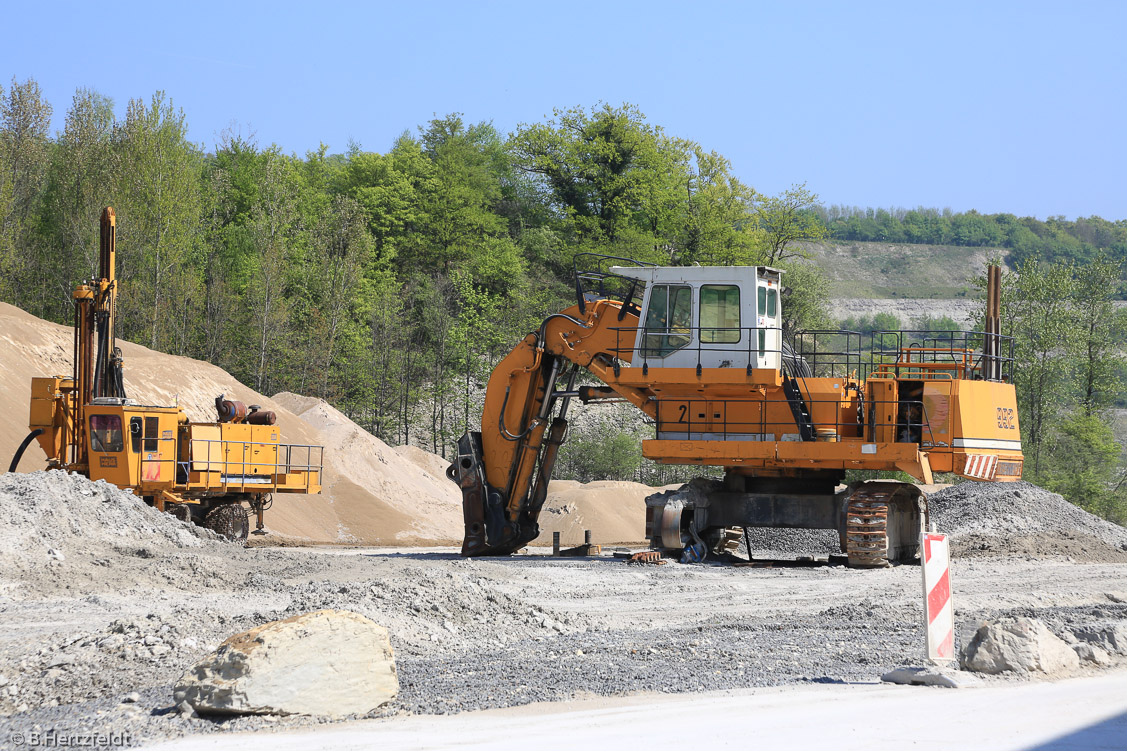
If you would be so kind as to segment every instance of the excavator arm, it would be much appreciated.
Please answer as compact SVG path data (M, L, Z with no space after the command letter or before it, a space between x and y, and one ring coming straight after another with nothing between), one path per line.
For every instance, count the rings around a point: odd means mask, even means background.
M630 360L638 324L637 307L611 299L582 300L579 304L547 317L536 332L530 333L497 365L489 379L480 432L468 432L458 440L458 454L447 475L462 488L465 531L462 554L468 556L511 554L539 535L538 518L560 447L567 438L567 409L572 398L588 401L611 395L607 389L574 388L578 368L584 368L605 383L613 383L610 373ZM613 396L627 399L648 412L649 397L640 390L612 385ZM566 379L566 387L558 388L560 379Z

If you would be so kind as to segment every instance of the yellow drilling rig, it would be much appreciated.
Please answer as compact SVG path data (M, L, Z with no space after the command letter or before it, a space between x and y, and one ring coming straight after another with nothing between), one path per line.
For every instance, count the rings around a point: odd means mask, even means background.
M115 277L116 214L106 207L101 217L99 278L80 284L74 291L74 358L72 376L33 377L28 434L15 454L9 471L14 471L31 440L37 440L48 457L47 468L79 473L93 480L104 480L143 498L146 502L183 520L201 524L232 540L246 539L250 525L248 513L256 514L256 533L264 533L263 517L275 493L321 493L322 446L282 443L274 412L217 397L217 423L192 423L178 406L144 405L126 397L122 372L122 358L115 339L115 318L118 283Z

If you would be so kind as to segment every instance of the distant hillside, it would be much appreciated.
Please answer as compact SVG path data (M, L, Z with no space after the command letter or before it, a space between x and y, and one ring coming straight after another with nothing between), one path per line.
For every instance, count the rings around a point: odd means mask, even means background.
M970 327L972 323L974 312L984 305L980 299L962 298L945 299L935 298L870 298L836 297L829 300L827 306L831 319L839 322L848 319L870 318L878 314L892 314L899 317L904 328L913 326L921 319L929 317L935 319L947 317L961 326Z
M987 262L994 257L1006 259L1007 249L934 245L904 244L852 241L825 241L801 244L812 260L823 269L830 281L832 298L921 298L942 299L973 298L976 294L971 279L984 277Z

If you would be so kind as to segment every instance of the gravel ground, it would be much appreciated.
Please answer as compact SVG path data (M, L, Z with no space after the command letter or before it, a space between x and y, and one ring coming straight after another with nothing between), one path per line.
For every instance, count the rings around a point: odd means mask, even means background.
M316 724L304 718L244 718L221 721L182 717L172 706L171 687L182 672L232 634L273 619L327 607L355 610L390 628L400 673L401 697L381 713L446 713L586 695L612 695L643 691L682 692L785 684L874 681L890 667L920 662L922 641L919 568L912 566L866 572L831 566L745 568L715 564L638 566L610 557L568 560L529 555L497 560L466 560L447 550L239 548L142 507L136 498L110 487L54 472L0 477L0 513L11 522L0 529L0 748L7 747L13 732L53 729L62 733L125 732L134 743L189 734ZM1043 491L1021 484L1019 504L1000 496L995 506L956 494L936 506L966 523L962 534L985 536L996 544L952 564L957 620L964 643L981 620L1007 614L1036 615L1060 633L1088 624L1127 618L1127 567L1120 562L997 554L1000 539L1056 535L1045 516ZM1059 511L1059 521L1115 554L1119 530ZM1039 513L1040 523L1020 518L1020 509ZM965 513L989 513L990 520L969 521Z

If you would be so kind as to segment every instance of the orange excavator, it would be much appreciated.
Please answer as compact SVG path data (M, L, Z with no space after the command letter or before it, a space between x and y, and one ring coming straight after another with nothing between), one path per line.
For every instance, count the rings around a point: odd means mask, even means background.
M99 277L75 288L74 365L71 376L33 377L29 422L31 431L15 454L9 470L14 472L26 448L36 439L48 457L47 468L74 472L130 490L158 509L207 527L232 540L246 539L249 529L248 511L255 513L258 533L264 530L263 516L275 493L321 493L322 446L281 443L274 413L219 396L216 400L217 423L192 423L178 406L143 405L125 396L121 352L115 345L115 320L118 283L115 276L116 218L113 208L106 208L101 216Z
M550 316L497 365L489 380L480 431L463 435L448 474L462 489L465 530L462 555L509 555L539 535L538 519L559 450L567 436L567 410L573 398L585 403L628 401L644 412L655 427L656 437L642 441L643 456L659 463L723 467L723 479L698 478L676 490L652 495L646 501L646 533L653 547L691 562L735 549L741 528L754 527L837 530L849 566L878 567L915 559L927 518L927 499L916 484L886 478L842 484L848 470L868 470L877 475L903 472L928 485L937 471L979 481L1015 481L1021 478L1023 461L1014 387L1010 381L1013 340L1000 334L1000 271L989 268L985 332L884 331L865 337L853 331L807 331L786 335L782 325L783 271L768 267L661 267L584 253L575 260L576 305ZM575 387L581 369L602 384Z

